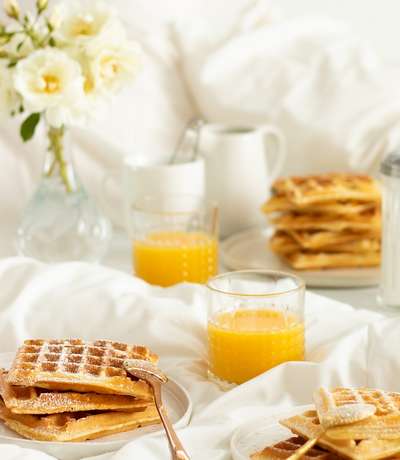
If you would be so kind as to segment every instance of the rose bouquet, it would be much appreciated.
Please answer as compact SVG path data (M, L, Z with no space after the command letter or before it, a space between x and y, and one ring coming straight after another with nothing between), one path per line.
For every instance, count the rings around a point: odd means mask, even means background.
M127 38L125 30L115 10L106 3L94 0L86 1L67 0L50 11L48 0L36 0L34 12L22 12L17 0L6 0L4 5L5 11L9 19L9 24L0 24L0 113L22 118L20 132L23 141L27 141L33 137L36 128L42 119L46 124L49 141L49 149L53 155L53 163L49 165L48 174L58 171L67 191L72 187L66 172L62 138L67 127L73 125L81 125L89 121L93 114L98 114L110 98L135 77L140 67L140 49L138 45Z

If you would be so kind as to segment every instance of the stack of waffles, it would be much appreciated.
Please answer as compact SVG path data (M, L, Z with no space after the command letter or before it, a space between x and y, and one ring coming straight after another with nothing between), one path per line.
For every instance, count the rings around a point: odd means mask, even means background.
M365 389L338 388L331 390L321 388L314 395L315 409L304 412L287 419L281 420L280 424L292 431L292 437L268 447L263 450L252 455L251 460L268 460L287 459L301 446L308 440L317 438L317 444L301 458L306 459L336 460L341 459L366 460L391 459L400 459L400 393L388 392L375 389ZM366 405L371 406L371 411L369 415L355 422L343 424L338 423L324 424L325 419L334 419L340 407L349 413L357 414L361 406L364 410Z
M273 196L263 205L263 211L270 216L270 220L275 229L270 241L270 248L288 262L290 266L296 269L312 269L354 267L369 267L379 265L381 244L380 240L381 228L381 196L379 187L375 180L368 176L342 173L333 173L329 174L278 179L273 186Z
M158 357L145 347L104 340L89 342L78 339L64 340L26 340L19 349L9 370L0 369L0 419L11 429L26 438L44 441L83 441L159 423L159 418L155 407L151 389L146 382L129 377L123 367L124 359L144 359L155 363Z

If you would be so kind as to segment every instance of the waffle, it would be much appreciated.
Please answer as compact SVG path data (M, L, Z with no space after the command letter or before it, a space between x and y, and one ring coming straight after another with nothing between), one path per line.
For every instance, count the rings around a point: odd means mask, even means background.
M362 240L370 240L380 242L380 232L375 231L361 232L345 231L339 232L315 230L304 231L289 231L288 234L299 243L302 248L312 250L317 250L322 248L339 246L348 243L353 243Z
M337 388L331 391L321 389L316 392L314 398L319 418L324 417L337 407L345 405L356 405L360 403L365 403L375 406L376 410L375 414L367 419L344 426L336 426L331 428L327 431L327 435L331 438L339 440L354 439L361 440L373 438L377 438L385 440L393 440L400 439L400 393L388 392L381 390L362 388L358 389L344 388Z
M279 255L294 269L321 269L359 267L372 267L380 264L381 241L381 196L379 187L374 179L368 176L345 173L334 173L311 176L282 178L273 184L273 195L264 205L262 209L266 214L275 213L269 220L276 230L270 241L270 248Z
M380 190L375 180L366 175L361 175L342 173L332 173L328 174L314 175L300 177L280 178L273 184L273 194L284 198L298 206L304 206L316 203L329 202L340 200L355 200L361 202L369 202L380 203Z
M360 267L361 268L378 266L380 264L381 254L379 251L374 251L362 253L348 253L324 252L312 253L304 251L298 251L288 254L284 254L283 256L292 267L299 270L316 269L347 268L353 267L354 268Z
M283 214L278 217L271 219L271 222L277 230L322 230L338 232L345 231L372 231L379 232L381 227L381 218L379 210L372 210L356 215L351 218L345 217L331 218L333 217L325 214L311 214L313 213L302 214L295 212L290 212Z
M378 203L372 202L346 201L342 200L338 200L330 202L317 203L313 203L305 205L299 205L292 202L284 196L272 196L262 207L262 211L266 214L280 212L295 211L299 210L303 213L322 213L334 216L353 216L376 208Z
M80 412L57 414L44 416L15 414L7 409L3 401L0 401L0 417L9 428L26 438L42 441L56 441L60 442L75 441L83 441L97 438L116 433L123 432L145 426L159 423L159 417L155 406L151 405L142 411L128 412L115 412L111 411L102 413Z
M298 436L308 439L315 438L319 438L318 445L334 453L340 457L353 460L375 460L382 459L394 456L400 452L400 438L396 439L379 439L373 438L362 440L353 439L339 440L333 439L326 434L322 434L324 430L320 424L317 412L315 410L311 410L279 422Z
M14 361L7 377L7 384L43 388L52 390L73 391L82 393L91 392L132 396L146 400L152 400L151 389L145 381L130 379L123 367L124 360L129 358L149 360L153 362L157 362L157 356L153 354L145 347L126 344L104 340L88 342L78 339L56 340L36 340L26 340L23 346L19 348Z
M266 448L262 451L254 454L250 456L251 460L277 460L286 459L305 443L305 439L298 437L292 437L286 440L281 441L272 446ZM332 453L328 452L317 446L315 446L308 451L302 458L304 460L339 460L339 457Z
M339 244L328 245L319 247L320 251L330 252L351 253L364 253L380 251L381 244L379 239L375 238L363 238L361 234L357 240ZM301 243L289 234L285 232L281 232L277 231L270 239L270 246L273 251L279 254L288 254L306 249L302 247Z
M64 392L53 392L33 387L27 387L15 386L8 384L6 380L7 372L0 369L0 394L6 406L12 413L19 414L53 414L67 412L102 410L125 411L144 410L150 403L146 401L136 399L130 396L90 393Z
M272 236L269 241L270 248L275 252L282 255L290 254L296 251L301 250L301 245L293 238L287 233L282 231L276 231Z

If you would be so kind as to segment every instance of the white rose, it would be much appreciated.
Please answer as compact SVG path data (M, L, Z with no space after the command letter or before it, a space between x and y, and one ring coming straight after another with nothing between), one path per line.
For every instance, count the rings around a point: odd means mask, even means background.
M9 115L18 108L19 98L14 88L13 83L12 70L8 68L5 61L0 60L0 117Z
M26 109L33 112L41 112L45 111L46 117L50 124L57 126L74 123L79 113L84 110L83 76L80 65L64 52L53 48L47 48L34 52L17 64L14 77L15 87L23 99Z
M88 56L85 68L85 82L84 87L86 95L103 96L107 96L118 91L128 83L132 82L138 73L141 67L142 56L140 47L135 43L127 41L121 44L109 45L105 44L94 52L92 56Z
M102 1L91 0L86 2L70 0L61 4L56 12L58 19L58 26L55 35L57 40L63 45L68 46L75 47L89 51L101 43L115 43L125 38L125 30L118 18L116 10Z

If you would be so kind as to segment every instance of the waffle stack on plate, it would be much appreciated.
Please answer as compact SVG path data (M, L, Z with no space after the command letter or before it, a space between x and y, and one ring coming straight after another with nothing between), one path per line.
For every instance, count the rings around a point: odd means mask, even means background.
M263 211L268 214L275 231L270 240L270 248L287 261L295 269L312 269L377 266L380 262L380 249L381 217L380 206L381 196L379 187L372 177L361 175L332 173L328 174L300 177L280 178L273 184L273 196L263 205Z
M400 459L400 393L388 392L375 389L365 389L337 388L331 391L321 388L314 395L315 408L279 422L286 427L296 436L266 448L260 452L253 454L252 460L267 460L286 459L299 447L309 439L318 438L317 445L304 458L312 458L332 460L341 459L363 460L392 459ZM321 421L329 417L334 417L337 412L337 408L346 406L346 411L356 413L359 407L366 404L374 407L374 413L359 421L346 424L333 424L328 428L321 426Z
M143 359L156 362L158 357L145 347L102 340L87 342L77 339L65 340L27 340L17 352L10 370L0 369L0 418L8 427L26 438L45 441L83 441L130 430L143 426L160 423L150 388L146 382L129 377L123 367L123 360L128 359Z

